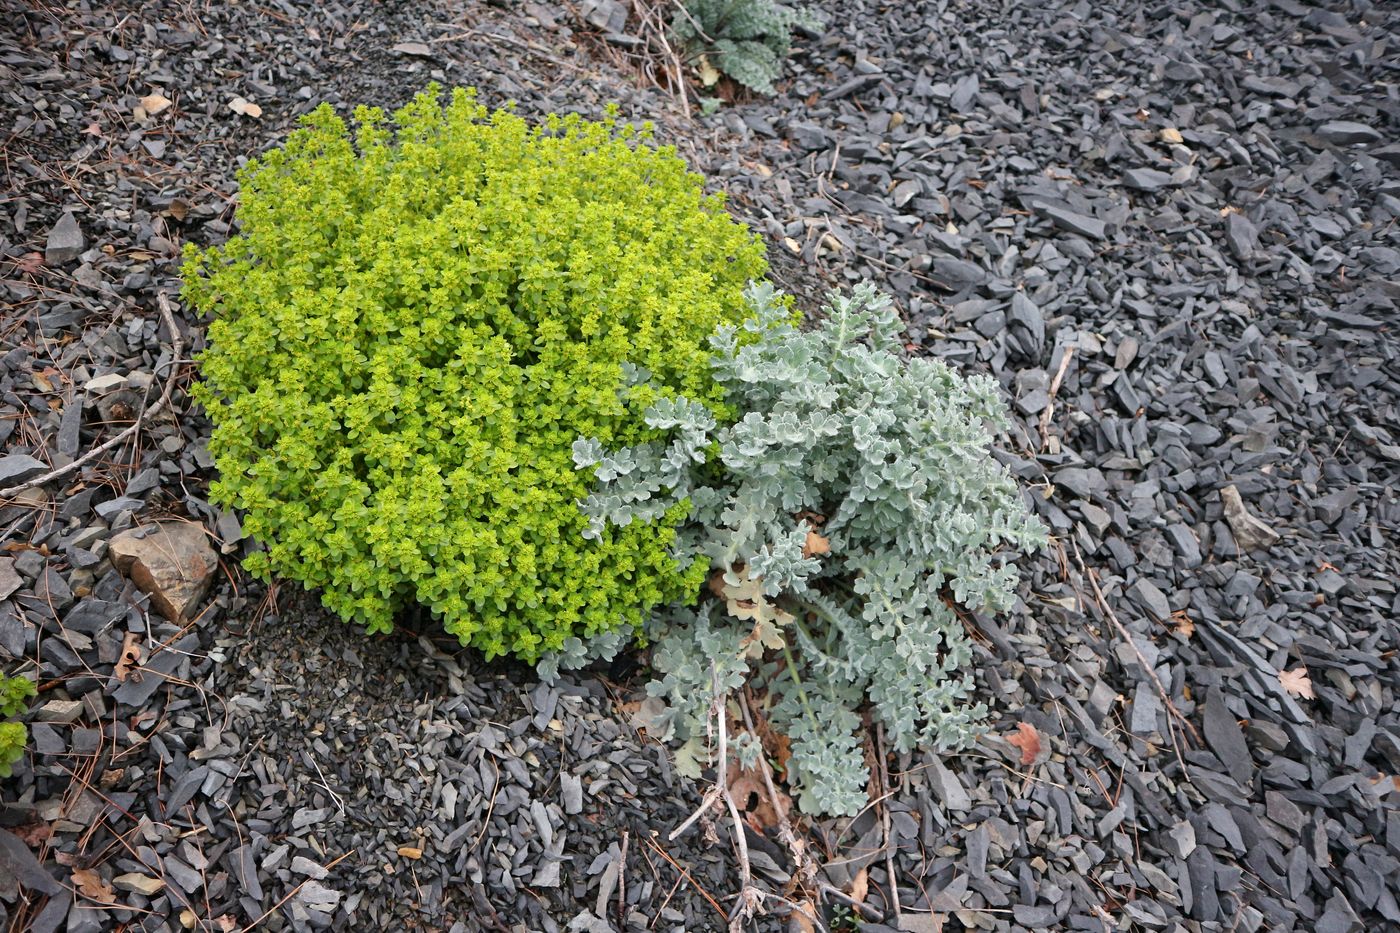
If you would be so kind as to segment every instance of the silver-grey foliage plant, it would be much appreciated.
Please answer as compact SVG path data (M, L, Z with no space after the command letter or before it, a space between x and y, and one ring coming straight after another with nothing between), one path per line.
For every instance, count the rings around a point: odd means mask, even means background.
M788 773L803 812L852 815L866 804L867 771L859 738L862 706L884 724L895 750L960 747L971 739L985 707L971 698L970 642L951 604L999 611L1012 605L1017 577L1007 553L1043 545L1045 529L1023 506L1015 480L989 455L990 428L1004 423L1005 410L993 379L962 378L941 361L904 355L891 302L868 285L832 298L822 325L803 332L771 285L758 284L748 292L754 314L739 328L725 327L712 338L714 373L741 419L719 428L706 408L683 399L658 402L645 415L669 440L611 452L587 438L574 444L576 466L594 471L596 490L582 505L595 535L607 525L655 518L676 502L688 498L692 511L674 552L681 564L706 559L717 573L698 607L670 607L646 627L659 678L649 691L667 701L669 735L696 745L705 737L714 674L725 691L748 683L769 692L769 719L792 740ZM575 666L620 646L574 644L548 663ZM645 371L628 371L631 386L647 381Z

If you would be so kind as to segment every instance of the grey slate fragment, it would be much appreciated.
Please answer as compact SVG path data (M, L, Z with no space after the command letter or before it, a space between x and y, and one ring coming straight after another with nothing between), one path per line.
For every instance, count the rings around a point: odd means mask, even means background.
M1168 836L1171 842L1173 853L1176 857L1184 859L1190 856L1197 846L1195 830L1190 822L1183 820L1174 825L1168 832Z
M64 406L56 439L56 448L59 454L71 459L77 456L80 446L80 434L82 423L82 405L80 400L71 399Z
M957 775L949 771L937 755L931 754L925 757L929 765L927 772L932 787L938 797L948 810L958 812L966 811L971 808L971 799L966 789Z
M1324 912L1318 919L1313 929L1315 933L1360 933L1365 927L1344 895L1339 892L1328 899Z
M1333 121L1323 124L1317 128L1317 134L1327 141L1339 145L1347 145L1373 143L1381 141L1383 137L1378 131L1368 125L1352 121Z
M1035 202L1034 207L1037 212L1050 220L1058 227L1071 233L1097 240L1103 240L1106 236L1106 224L1097 218L1066 208Z
M1143 191L1153 191L1172 185L1172 177L1170 173L1148 168L1137 168L1126 171L1123 176L1123 182L1127 187Z
M251 843L239 847L231 854L229 858L234 877L249 897L260 902L263 898L263 892L258 875Z
M1238 722L1226 706L1220 687L1210 689L1204 708L1203 729L1205 738L1211 749L1225 766L1234 780L1242 786L1248 788L1252 781L1254 766L1243 732Z
M582 781L579 777L567 772L560 772L559 776L564 814L573 815L581 813L583 808L583 794Z
M1238 260L1249 260L1254 254L1258 240L1258 231L1252 221L1240 213L1232 211L1226 217L1226 238L1231 251Z
M296 874L309 877L316 880L324 879L330 872L320 863L299 855L293 858L289 869Z
M1133 734L1144 737L1149 736L1157 731L1159 715L1163 709L1154 685L1143 679L1137 685L1134 696L1129 727Z
M124 511L136 511L142 508L145 504L143 500L128 496L123 496L98 504L95 508L96 513L103 519L110 519Z
M966 260L940 255L933 260L929 275L939 286L954 291L985 283L989 277L987 271L976 264Z
M202 765L192 769L181 777L175 784L166 798L162 803L168 819L180 813L185 804L189 802L208 776L209 770L208 766Z
M1205 846L1196 846L1186 861L1192 897L1191 917L1206 922L1214 921L1220 915L1220 906L1216 883L1216 862Z
M1033 359L1038 357L1044 348L1045 338L1045 327L1043 315L1038 306L1022 292L1017 291L1012 297L1007 319L1011 331L1011 335L1022 355Z
M294 813L292 819L292 829L298 830L318 824L324 820L329 812L329 808L301 808Z
M1169 601L1166 595L1150 581L1145 578L1139 578L1130 589L1130 593L1135 602L1158 622L1167 622L1171 616L1171 609Z
M77 259L86 247L86 240L81 228L72 212L65 212L49 231L45 249L45 262L51 266L58 266Z
M48 471L49 467L44 463L29 455L17 454L0 457L0 488L22 483L32 478Z
M0 600L6 599L20 588L24 583L23 579L14 569L15 560L11 557L2 557L0 561Z
M66 890L60 890L57 894L51 895L43 908L30 924L29 933L55 933L68 915L72 902L72 894Z

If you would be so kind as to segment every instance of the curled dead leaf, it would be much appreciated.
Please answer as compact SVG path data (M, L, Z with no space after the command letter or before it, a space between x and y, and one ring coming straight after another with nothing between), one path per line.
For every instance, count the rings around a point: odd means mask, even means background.
M852 900L859 904L864 902L868 893L869 878L868 877L868 868L862 868L853 879L847 892L851 896Z
M828 538L819 534L813 530L809 530L803 549L803 558L809 558L830 553L830 544Z
M124 639L120 654L114 668L114 674L118 681L124 682L134 673L138 682L140 678L139 668L142 655L142 649L140 643L140 636L135 633L127 633Z
M71 878L80 895L101 903L115 903L116 895L110 884L103 880L96 870L79 868L73 870Z
M1021 748L1021 755L1020 764L1025 765L1033 765L1042 752L1041 740L1037 730L1034 726L1023 721L1018 724L1018 731L1007 736L1007 741L1012 745Z
M804 900L793 904L789 917L791 933L817 933L816 919L818 914L816 909L811 900Z
M260 106L240 96L232 99L228 104L229 108L238 114L254 118L261 118L263 110Z
M714 86L720 80L721 74L717 68L710 62L706 56L702 55L699 60L697 68L697 74L701 81L702 85L708 88Z
M736 764L731 766L729 774L730 782L729 788L731 796L751 827L760 834L779 825L779 814L774 802L768 792L766 783L757 769L745 769ZM779 789L778 794L784 809L791 809L791 800Z
M36 848L49 838L52 832L51 824L41 821L36 822L13 828L10 831L32 848Z

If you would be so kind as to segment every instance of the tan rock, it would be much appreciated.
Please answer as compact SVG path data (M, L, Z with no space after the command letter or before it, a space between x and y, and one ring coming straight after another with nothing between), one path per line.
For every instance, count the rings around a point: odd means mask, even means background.
M1229 485L1220 490L1224 516L1234 535L1236 542L1242 551L1266 548L1278 540L1281 536L1262 521L1250 513L1244 504L1237 488L1233 485Z
M141 894L149 897L159 893L165 886L165 882L161 879L143 875L138 873L129 873L115 877L112 882L113 886L120 890Z
M166 521L123 532L111 539L109 554L116 568L150 596L153 607L170 621L184 621L191 618L208 589L218 565L218 558L202 526L197 523Z

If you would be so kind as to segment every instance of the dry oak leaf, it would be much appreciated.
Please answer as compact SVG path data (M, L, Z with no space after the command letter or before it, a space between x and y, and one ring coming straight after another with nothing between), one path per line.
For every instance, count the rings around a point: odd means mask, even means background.
M809 530L803 548L803 558L809 558L816 556L830 554L830 546L829 539L819 534L813 530Z
M757 769L746 769L732 763L729 772L730 783L729 788L731 796L751 827L760 834L769 829L777 827L780 821L779 812L768 792L766 783ZM776 790L784 809L791 809L791 800L782 791Z
M795 903L789 915L790 929L795 933L818 933L814 921L817 916L817 912L811 900L804 900Z
M1304 666L1300 666L1291 671L1280 671L1278 675L1279 681L1289 694L1295 697L1309 699L1315 699L1315 693L1307 670Z
M72 880L79 893L88 898L103 903L114 903L116 899L115 891L94 869L73 869Z
M1018 725L1018 732L1007 735L1007 741L1012 745L1021 748L1021 765L1033 765L1040 754L1042 749L1040 736L1034 725L1021 721Z

